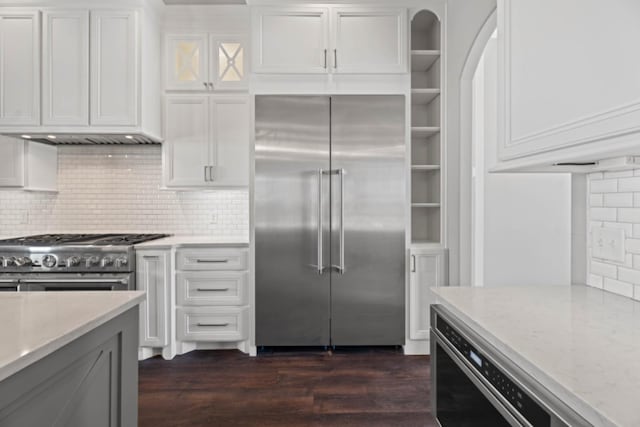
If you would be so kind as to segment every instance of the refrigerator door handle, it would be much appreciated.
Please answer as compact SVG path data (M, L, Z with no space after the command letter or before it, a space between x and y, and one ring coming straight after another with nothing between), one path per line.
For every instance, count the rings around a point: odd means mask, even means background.
M346 270L345 259L345 238L344 215L344 177L345 173L346 173L344 169L338 169L334 172L340 177L340 204L339 237L339 264L333 266L339 274L344 274Z
M317 271L319 275L322 275L324 271L323 248L323 231L324 227L323 220L324 209L323 186L323 177L325 173L324 169L320 168L317 172L318 178L318 206L317 237Z

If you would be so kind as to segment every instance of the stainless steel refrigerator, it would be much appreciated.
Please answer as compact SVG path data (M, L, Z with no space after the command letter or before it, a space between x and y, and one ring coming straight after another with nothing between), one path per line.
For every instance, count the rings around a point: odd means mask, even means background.
M270 96L255 96L255 185L254 189L256 268L256 345L261 346L315 346L402 345L405 340L405 115L405 97L396 95L328 96Z

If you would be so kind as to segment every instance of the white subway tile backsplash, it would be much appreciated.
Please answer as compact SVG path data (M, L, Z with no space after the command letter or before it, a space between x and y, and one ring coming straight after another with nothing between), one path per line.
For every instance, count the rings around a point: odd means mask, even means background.
M618 179L607 179L605 180L591 180L590 183L591 193L613 193L618 191ZM628 179L634 179L633 177Z
M608 278L604 278L603 286L605 290L631 298L632 298L634 293L634 285L624 282Z
M634 197L633 193L609 193L604 195L604 207L634 207Z
M600 288L640 300L640 168L632 171L619 171L601 172L589 174L589 201L588 216L589 230L599 226L609 228L621 228L625 230L625 259L622 263L593 257L591 251L587 248L588 285Z
M622 178L618 180L618 187L617 191L624 192L635 192L640 191L640 177L634 177L632 178Z
M0 191L0 236L46 233L103 232L157 232L174 234L231 236L249 238L249 208L248 191L244 189L188 192L160 190L162 169L161 149L157 146L69 146L59 148L58 193L47 193L12 191Z

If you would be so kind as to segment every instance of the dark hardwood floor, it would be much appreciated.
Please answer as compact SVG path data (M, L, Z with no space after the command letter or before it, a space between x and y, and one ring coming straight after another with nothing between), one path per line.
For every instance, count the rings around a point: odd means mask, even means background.
M430 412L429 379L429 358L425 356L404 356L397 350L385 349L335 351L262 353L257 357L253 358L236 351L195 351L166 362L158 357L140 362L139 427L156 426L342 426L392 427L436 426Z

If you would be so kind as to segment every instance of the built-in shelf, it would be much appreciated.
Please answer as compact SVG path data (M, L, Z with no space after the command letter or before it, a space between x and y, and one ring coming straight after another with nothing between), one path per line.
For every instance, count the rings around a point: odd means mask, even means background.
M422 137L424 138L432 136L438 134L440 131L440 127L428 126L423 126L419 127L412 127L411 130L412 136L417 137Z
M414 208L438 208L441 206L440 203L412 203L411 207L412 206Z
M413 17L411 27L411 145L411 245L437 245L442 242L445 207L442 203L442 194L444 174L443 163L443 139L441 133L443 99L441 74L442 70L441 51L441 25L436 15L428 10L422 10Z
M438 165L413 165L411 166L412 170L432 171L440 170L440 166Z
M411 89L411 98L412 104L417 105L425 105L430 103L437 98L440 94L440 89L430 88L425 89Z
M441 54L441 50L411 50L411 70L415 72L426 71L440 58Z

